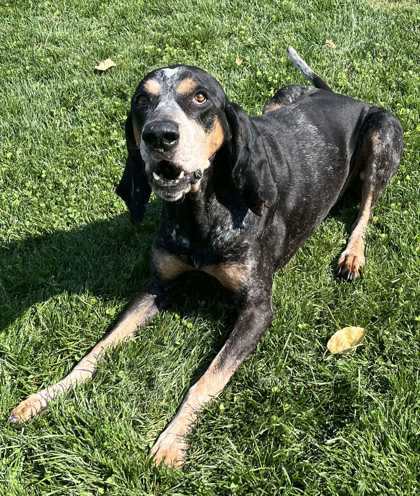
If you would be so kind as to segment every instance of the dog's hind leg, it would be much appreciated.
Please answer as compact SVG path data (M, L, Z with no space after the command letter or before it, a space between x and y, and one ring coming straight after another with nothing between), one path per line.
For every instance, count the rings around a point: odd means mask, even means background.
M45 409L52 400L72 389L77 385L84 383L91 379L95 372L99 361L107 350L115 347L124 341L134 336L138 328L148 323L158 312L164 302L163 289L158 285L153 285L150 290L138 296L122 315L116 324L73 369L68 375L58 382L30 396L19 404L11 413L9 421L13 423L20 423L28 420L35 416Z
M362 199L358 216L353 226L351 234L346 247L339 258L338 265L338 276L344 279L351 280L359 277L361 270L365 263L365 235L369 219L371 215L372 207L373 192L367 188L363 188Z
M374 205L390 179L396 171L398 167L403 147L402 134L402 129L398 120L390 114L379 109L375 109L367 118L361 132L360 145L355 152L354 161L354 167L359 170L362 183L362 190L359 214L352 228L351 234L346 247L338 260L338 274L342 279L352 280L358 277L365 262L365 236L369 219Z

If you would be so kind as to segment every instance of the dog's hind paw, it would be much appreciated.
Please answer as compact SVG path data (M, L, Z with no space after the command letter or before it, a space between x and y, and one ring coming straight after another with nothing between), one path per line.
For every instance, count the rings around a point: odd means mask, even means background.
M339 259L338 264L337 276L342 279L348 281L352 281L361 276L361 270L365 263L365 257L359 254L348 252L346 249L341 255Z

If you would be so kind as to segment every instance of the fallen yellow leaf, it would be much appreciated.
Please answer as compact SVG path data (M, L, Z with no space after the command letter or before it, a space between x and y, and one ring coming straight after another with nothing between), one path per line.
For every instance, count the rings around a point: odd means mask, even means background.
M239 56L237 56L235 62L237 65L241 65L243 61Z
M327 39L325 43L325 45L327 48L331 48L332 49L336 48L336 44L331 39Z
M95 66L95 70L100 72L104 72L108 70L113 67L116 67L116 64L111 60L113 59L109 58L107 59L102 61L98 63L99 64Z
M332 354L343 353L353 348L359 344L365 335L365 328L349 326L337 331L329 340L327 344L327 348Z

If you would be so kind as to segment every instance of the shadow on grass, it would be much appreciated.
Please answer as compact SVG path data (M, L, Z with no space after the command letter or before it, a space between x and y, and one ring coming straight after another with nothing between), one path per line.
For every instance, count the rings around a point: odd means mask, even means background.
M150 250L157 227L158 207L151 205L149 214L139 227L135 227L130 223L127 213L110 219L94 222L76 229L57 231L0 246L0 332L6 332L11 324L24 312L36 303L42 302L62 293L79 294L86 292L102 298L120 298L129 300L142 290L149 279ZM206 301L203 311L207 314L212 305L226 299L229 304L228 294L206 275L196 274L181 279L171 292L170 309L174 308L185 316L197 314L197 300ZM213 311L215 318L220 316L220 309Z
M107 220L97 221L73 230L62 230L53 232L0 246L0 330L4 332L26 309L37 303L62 293L71 293L75 294L86 292L105 298L120 297L130 297L143 286L148 274L150 248L155 229L155 222L148 219L137 231L130 223L126 214Z

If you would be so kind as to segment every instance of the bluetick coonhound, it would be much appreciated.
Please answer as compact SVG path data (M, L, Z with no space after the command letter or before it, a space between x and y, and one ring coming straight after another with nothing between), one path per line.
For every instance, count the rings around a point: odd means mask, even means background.
M338 275L350 281L358 277L364 264L364 236L372 208L389 180L398 167L403 145L401 125L395 117L381 108L335 93L300 57L292 47L287 51L291 62L313 83L313 87L291 86L281 88L267 103L261 116L251 117L228 99L221 85L208 73L195 67L180 65L154 70L141 81L134 94L126 124L128 156L125 170L117 191L126 203L134 222L141 222L151 191L163 200L161 222L152 249L152 282L122 315L116 325L75 367L63 380L29 397L12 411L11 422L22 422L39 413L53 398L92 377L98 360L107 349L132 336L164 307L168 290L180 274L193 271L202 271L217 279L237 299L238 317L233 330L205 373L187 392L175 416L156 441L151 452L155 462L177 467L183 464L187 445L186 438L203 406L220 393L241 364L253 351L264 332L271 325L273 312L271 301L273 274L287 262L327 215L353 180L357 179L360 186L360 210L346 247L338 261Z

